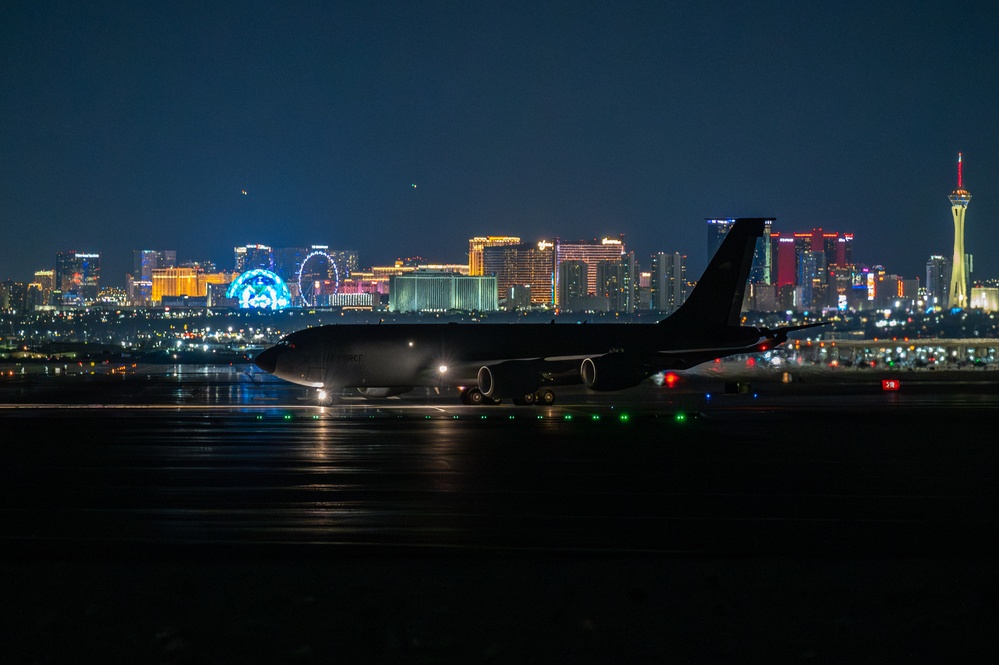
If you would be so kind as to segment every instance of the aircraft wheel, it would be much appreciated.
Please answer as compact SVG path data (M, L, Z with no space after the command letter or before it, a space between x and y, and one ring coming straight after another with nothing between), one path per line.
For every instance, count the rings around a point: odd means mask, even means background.
M487 399L485 395L477 388L471 388L462 392L460 396L462 403L469 405L482 405Z
M528 393L520 397L512 399L515 405L531 405L535 404L538 400L537 394L533 393Z
M536 394L538 403L545 406L552 406L555 402L555 395L554 391L547 389L543 389Z

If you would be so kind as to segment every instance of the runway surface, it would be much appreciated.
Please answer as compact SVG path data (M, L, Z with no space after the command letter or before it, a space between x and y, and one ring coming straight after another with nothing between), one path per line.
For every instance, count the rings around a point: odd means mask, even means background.
M757 653L796 663L894 657L913 660L997 645L999 589L993 563L999 553L999 449L994 432L999 390L986 376L934 384L903 380L902 391L885 393L877 380L850 384L762 385L734 395L709 382L672 390L650 386L609 396L562 390L557 407L467 407L425 391L385 401L343 399L334 407L318 408L299 389L258 377L221 371L143 381L36 382L0 385L0 474L5 608L17 626L7 650L29 661L61 660L82 652L106 659L169 662L246 660L365 662L662 662L677 660L731 662Z

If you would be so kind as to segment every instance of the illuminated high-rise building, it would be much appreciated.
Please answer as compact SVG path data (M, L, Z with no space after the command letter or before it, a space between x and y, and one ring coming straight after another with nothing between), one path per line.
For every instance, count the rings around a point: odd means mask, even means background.
M587 293L582 295L595 295L597 283L597 264L602 261L618 261L625 252L624 235L616 237L605 237L599 240L585 241L581 240L568 242L555 239L556 305L560 305L559 296L559 278L558 268L564 261L581 261L585 263L587 268Z
M949 283L949 261L946 257L939 255L931 255L926 264L926 286L927 304L932 307L944 307L949 301L948 295Z
M775 277L773 268L772 245L769 241L773 224L775 220L771 218L764 221L764 233L757 241L754 251L753 261L749 276L749 282L760 284L774 284ZM708 228L707 249L707 258L709 262L736 221L734 218L720 219L709 219L705 220Z
M468 256L470 276L480 276L484 274L483 270L483 248L490 247L517 245L521 243L520 237L502 236L487 236L485 237L476 237L469 239L469 251Z
M148 304L152 298L152 271L159 269L175 268L177 264L175 250L133 250L133 270L131 274L129 294L129 301L138 304Z
M807 272L809 280L816 284L821 283L829 287L830 291L837 290L830 272L835 268L841 272L849 272L854 264L852 256L854 233L825 232L819 227L806 232L784 233L775 232L769 234L770 255L773 261L772 282L780 288L798 286L803 286L802 277ZM812 274L814 264L806 272L802 266L805 256L813 251L823 254L821 258L813 257L810 262L818 265L823 274L819 282L815 282L817 275Z
M606 298L610 311L629 313L634 313L636 306L636 294L637 270L634 252L630 252L622 255L619 260L601 261L597 263L596 297Z
M660 252L652 255L650 270L650 310L666 313L672 313L684 302L687 296L686 263L686 256L677 252L671 253Z
M152 271L152 279L151 300L156 303L161 303L164 297L188 296L198 297L206 295L206 284L203 272L197 269L189 268L159 268Z
M390 276L390 286L389 309L394 312L439 311L463 310L470 311L493 311L498 310L496 280L494 276L477 276L473 277L444 271L424 271L418 270L409 274Z
M260 244L249 244L244 246L238 246L234 248L234 263L236 272L242 273L255 269L261 269L271 271L274 269L274 259L272 247Z
M971 198L970 193L963 188L962 169L962 156L959 152L958 161L958 181L957 188L949 196L954 224L954 250L951 268L951 275L948 306L952 308L963 308L968 307L970 303L968 293L968 273L967 269L968 259L964 247L964 235L965 213Z
M64 302L85 303L96 301L99 290L100 274L100 254L94 253L66 252L57 252L56 257L55 282L57 288L61 291Z
M574 310L581 306L589 291L588 278L588 265L582 260L567 260L559 264L557 281L559 291L557 299L561 307L567 310Z
M487 246L483 247L483 270L486 275L495 275L497 279L498 299L504 300L510 297L510 292L515 286L517 291L525 292L524 287L529 287L531 305L545 305L550 306L554 304L554 272L555 262L554 243L550 241L542 241L535 244L525 243L515 245Z
M50 304L51 294L55 286L54 270L41 270L34 273L34 283L38 285L38 304L45 305Z

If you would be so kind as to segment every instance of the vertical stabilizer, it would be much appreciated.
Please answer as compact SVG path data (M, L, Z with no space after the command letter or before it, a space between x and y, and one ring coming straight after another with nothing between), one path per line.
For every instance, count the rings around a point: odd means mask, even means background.
M766 218L738 218L735 222L687 299L675 313L660 322L672 325L693 326L702 329L717 329L739 325L743 299L757 241L763 235Z

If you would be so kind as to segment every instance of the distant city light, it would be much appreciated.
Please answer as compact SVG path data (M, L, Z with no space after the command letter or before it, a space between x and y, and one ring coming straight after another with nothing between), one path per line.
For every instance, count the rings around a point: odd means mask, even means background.
M270 271L261 269L254 269L240 275L229 287L226 292L226 297L237 301L240 309L273 310L280 310L291 306L291 294L285 282L276 274Z

